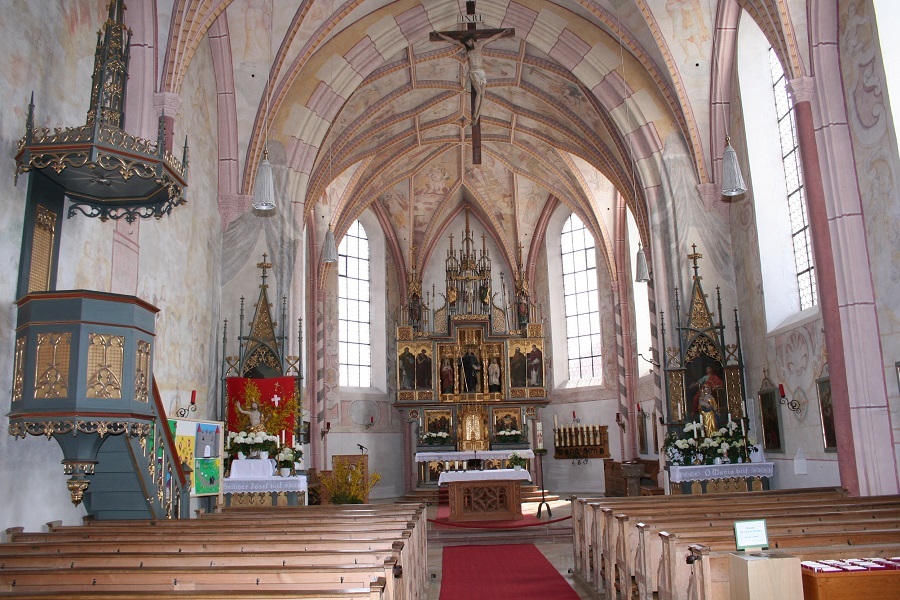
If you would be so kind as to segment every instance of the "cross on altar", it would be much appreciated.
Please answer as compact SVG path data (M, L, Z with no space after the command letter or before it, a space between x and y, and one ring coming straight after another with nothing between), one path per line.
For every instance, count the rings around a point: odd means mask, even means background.
M480 116L486 85L486 76L483 65L482 49L488 43L496 39L515 35L515 30L511 28L501 29L477 29L477 22L483 20L475 12L475 0L466 0L466 13L461 16L461 21L466 23L466 29L462 30L442 32L436 31L431 32L429 39L433 41L448 41L461 45L465 51L468 63L468 77L471 89L472 137L472 164L481 164L481 141Z
M277 394L272 397L272 401L277 408L281 399Z

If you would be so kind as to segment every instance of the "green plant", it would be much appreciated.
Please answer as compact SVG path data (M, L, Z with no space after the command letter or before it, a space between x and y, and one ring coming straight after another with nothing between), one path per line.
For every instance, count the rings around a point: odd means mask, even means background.
M323 475L320 480L321 484L328 492L333 504L362 504L369 492L380 480L381 476L377 471L368 476L360 468L346 460L340 459L335 459L333 470Z
M524 467L527 463L527 459L516 452L512 452L508 457L508 461L509 465L514 467L517 466Z
M301 447L298 444L292 447L286 446L281 449L275 457L278 468L288 468L293 469L296 461L303 456Z

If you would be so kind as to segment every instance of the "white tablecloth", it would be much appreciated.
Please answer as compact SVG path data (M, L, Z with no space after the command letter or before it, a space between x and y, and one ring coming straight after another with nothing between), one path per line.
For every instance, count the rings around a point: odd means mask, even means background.
M415 455L416 462L445 461L460 461L472 459L506 459L513 451L524 458L530 459L534 458L534 452L530 449L522 449L520 450L492 450L488 451L438 452L417 452Z
M739 463L735 464L683 466L671 465L670 470L670 481L677 483L692 481L702 481L733 478L764 477L768 478L772 477L774 470L774 464L770 462L762 463Z
M241 479L230 477L224 479L223 491L227 494L238 493L281 492L306 492L308 487L306 476L296 476L294 477L273 477L263 478Z
M230 478L239 479L249 479L268 478L273 476L276 463L273 459L240 459L232 461L230 469Z
M439 485L456 481L476 481L499 480L512 480L531 481L530 473L526 470L504 469L480 471L453 471L441 473L438 481Z

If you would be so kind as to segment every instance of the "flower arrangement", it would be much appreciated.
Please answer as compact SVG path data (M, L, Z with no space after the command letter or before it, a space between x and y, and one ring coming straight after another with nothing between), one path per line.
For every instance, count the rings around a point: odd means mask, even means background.
M381 479L381 475L376 471L367 477L363 470L346 460L340 459L335 459L333 470L322 475L320 479L321 484L329 494L333 504L362 504L369 492Z
M240 432L229 432L228 437L228 448L230 453L234 455L241 453L247 456L261 452L268 452L273 455L278 449L279 440L277 436L268 434L265 432L252 432L242 431Z
M448 441L450 437L450 433L443 431L438 432L426 432L423 436L423 442L430 444L435 444L444 442Z
M303 456L301 445L296 444L292 447L288 446L281 448L275 458L278 468L285 468L294 469L296 461Z
M524 467L527 463L527 459L516 452L512 452L507 459L510 466L516 467L514 466Z
M510 443L519 441L522 431L515 429L507 429L496 432L497 437L498 441L503 442Z
M669 461L676 465L716 464L716 458L721 463L734 463L748 461L750 452L755 451L755 439L746 437L736 422L730 420L727 425L713 432L708 436L701 437L703 428L701 423L697 422L686 423L680 435L673 430L665 438L662 449Z

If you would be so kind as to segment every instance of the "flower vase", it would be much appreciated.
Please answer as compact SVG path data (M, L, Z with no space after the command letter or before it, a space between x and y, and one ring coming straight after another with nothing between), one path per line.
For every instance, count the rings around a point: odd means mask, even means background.
M283 477L290 477L291 475L291 468L287 467L284 467L280 468L280 476Z
M716 465L721 465L723 461L722 462L722 458L718 457L715 457L713 461L713 464Z
M243 452L240 452L240 450L237 454L237 459L242 460L246 459L246 457Z
M258 455L261 460L267 460L269 457L269 452L267 451L259 451Z
M523 468L522 467L521 465L514 465L514 470L519 471Z

